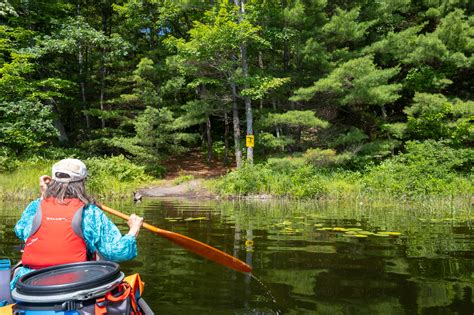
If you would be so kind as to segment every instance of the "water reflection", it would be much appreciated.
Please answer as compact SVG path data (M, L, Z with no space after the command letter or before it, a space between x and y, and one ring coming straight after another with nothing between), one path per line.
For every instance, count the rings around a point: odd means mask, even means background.
M232 271L188 252L153 234L143 231L139 238L139 258L121 265L125 272L140 272L146 283L145 297L151 306L160 314L278 314L401 314L412 313L431 314L472 313L474 309L472 293L474 286L474 238L469 209L447 209L375 208L337 204L286 202L236 202L198 201L165 199L152 201L148 200L138 204L111 204L115 208L143 215L148 223L197 239L235 256L253 266L255 275L262 283L247 275ZM1 246L2 255L16 260L20 255L13 249L19 244L11 228L19 217L23 205L1 204L0 208ZM115 218L115 222L126 232L126 223Z

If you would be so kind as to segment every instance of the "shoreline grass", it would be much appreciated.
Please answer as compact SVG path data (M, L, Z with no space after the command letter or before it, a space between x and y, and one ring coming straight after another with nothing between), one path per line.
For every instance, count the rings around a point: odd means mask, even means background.
M92 158L83 160L88 168L89 175L86 181L86 188L89 194L96 198L108 200L117 199L131 198L132 192L146 185L154 184L158 181L155 178L145 174L144 167L136 165L131 162L122 156L107 158ZM19 167L13 171L8 173L0 173L0 199L12 201L17 200L31 200L39 197L39 176L46 174L50 175L51 171L51 166L57 161L43 160L38 160L34 161L22 161Z

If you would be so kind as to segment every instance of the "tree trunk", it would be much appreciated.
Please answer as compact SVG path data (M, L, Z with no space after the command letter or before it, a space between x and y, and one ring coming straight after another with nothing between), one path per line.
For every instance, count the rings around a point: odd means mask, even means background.
M104 104L105 86L105 82L106 74L107 70L105 64L105 56L106 52L104 47L101 52L101 78L100 99L100 108L101 112L105 111ZM106 10L104 7L102 10L102 30L104 34L104 36L107 32L107 15ZM101 127L105 129L105 120L102 115L101 122Z
M207 150L208 152L207 157L207 161L209 165L212 161L213 154L212 153L212 144L211 125L210 117L211 116L207 115L206 123L206 127L207 145Z
M53 122L54 126L58 131L58 141L61 143L65 143L69 141L69 139L64 126L60 118L59 112L57 108L56 103L53 98L53 103L51 106L52 111L54 114Z
M105 85L106 69L104 64L101 69L101 79L100 98L100 108L102 112L105 111L104 103ZM104 128L105 128L105 120L102 115L101 122L101 127Z
M245 109L246 117L246 135L253 135L253 121L252 106L250 98L248 96L244 96ZM247 53L247 49L246 45L242 43L240 46L241 59L243 74L244 77L248 77L248 66ZM235 4L239 6L239 20L242 20L245 13L244 0L235 0ZM253 147L247 147L247 158L248 162L253 163ZM243 88L247 88L246 84Z
M241 167L242 163L242 152L240 148L240 122L238 110L237 97L236 85L232 81L231 86L232 90L233 110L233 124L234 144L235 156L236 160L237 168Z
M228 157L229 145L228 141L229 127L228 118L228 114L226 111L224 114L224 125L225 123L224 130L224 146L225 144L224 153L224 165L227 166L228 164Z
M275 127L276 137L279 139L281 136L281 129L279 125L276 125ZM272 97L272 103L274 112L276 113L277 111L277 102L274 97L273 99ZM282 146L280 148L283 153L286 147Z
M87 110L87 103L85 89L85 79L83 73L83 69L84 65L83 64L83 59L82 48L83 47L79 46L79 52L78 56L79 70L80 84L82 101L84 110ZM86 122L86 128L89 129L90 127L90 120L89 115L85 112L84 114Z
M85 90L85 86L84 65L84 60L83 53L82 49L83 49L81 44L79 44L78 51L78 55L79 75L80 85L82 101L84 110L88 110L87 105ZM86 124L86 128L90 130L90 120L89 116L86 112L84 113ZM80 5L78 2L77 9L77 14L79 17L80 13Z

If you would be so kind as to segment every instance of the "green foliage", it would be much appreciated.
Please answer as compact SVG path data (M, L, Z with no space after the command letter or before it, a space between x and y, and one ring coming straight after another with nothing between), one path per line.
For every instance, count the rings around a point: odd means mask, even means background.
M335 139L331 142L331 146L336 147L350 148L355 145L358 146L366 140L368 139L368 136L361 130L357 128L351 127L346 133L342 133Z
M400 145L400 141L393 139L383 139L379 140L375 140L367 143L365 143L358 148L357 154L354 158L354 162L359 165L362 166L371 162L379 162L385 158L393 154L394 150Z
M20 200L31 199L39 197L40 192L39 189L39 177L42 175L51 173L51 163L48 161L41 160L43 161L15 161L15 165L14 170L10 169L5 172L0 172L0 198L3 200Z
M262 146L273 150L283 148L289 145L295 144L295 140L291 137L283 135L280 135L280 137L275 137L272 133L266 132L261 132L263 133L259 133L258 137L256 138L256 142L258 146Z
M181 175L179 176L173 180L173 184L175 185L179 185L192 180L194 179L194 176L192 175Z
M135 190L143 184L152 182L154 179L145 173L145 167L134 164L123 156L114 156L116 157L104 158L92 158L84 160L89 172L88 180L86 182L88 190L94 195L100 198L126 198L130 196L131 192Z
M295 144L298 141L302 131L307 131L315 134L320 129L329 127L329 123L315 116L314 112L309 110L305 111L292 110L282 113L270 113L260 118L257 124L259 129L268 130L278 130L279 133L284 131L288 134L279 134L275 136L271 133L265 132L260 133L257 139L258 144L262 144L264 147L272 149L283 148L289 145Z
M264 40L258 36L258 32L259 28L252 25L247 20L237 21L236 13L231 6L223 2L213 10L207 11L203 21L196 21L189 33L190 38L187 42L185 39L172 37L166 39L165 43L171 47L175 47L179 53L179 58L192 69L197 70L201 67L205 69L214 68L220 73L233 73L235 67L239 64L239 60L233 60L230 56L239 54L240 45L244 43L248 43L252 42L264 44Z
M132 103L138 103L143 106L157 106L161 99L157 88L154 83L157 75L155 66L154 62L150 59L145 57L140 60L135 69L131 78L131 80L134 86L132 94L120 94L120 100L125 102Z
M328 173L324 165L336 165L338 157L343 160L348 157L335 155L334 151L328 150L310 150L301 158L269 159L265 164L247 165L230 173L214 183L216 191L223 194L244 195L267 194L297 198L351 198L362 194L370 196L385 195L408 199L433 197L468 196L472 193L472 175L466 175L472 170L474 150L470 149L454 149L441 142L427 141L423 142L408 142L406 153L394 157L384 161L380 165L368 167L364 174L357 172L337 169Z
M14 8L8 1L9 0L5 0L1 2L0 3L0 16L4 17L5 16L11 15L18 16Z
M136 120L136 128L138 143L153 155L158 156L164 152L175 153L183 152L184 149L183 144L190 143L196 141L196 135L191 133L182 132L174 124L175 120L172 111L167 108L156 109L152 107L148 107Z
M346 133L342 133L334 140L330 142L330 146L338 148L338 151L344 152L336 157L338 161L356 168L364 168L365 165L370 163L379 162L388 156L392 155L395 149L400 146L401 142L396 139L377 139L370 141L369 137L360 129L351 127ZM393 124L384 124L382 129L392 134L399 132L402 132L403 128Z
M375 191L385 191L397 196L411 197L420 196L439 195L443 196L468 195L472 194L472 178L464 175L459 171L470 171L473 163L474 150L470 149L453 149L441 142L429 141L424 142L408 142L405 153L383 162L381 165L369 168L368 172L364 179L367 189Z
M246 1L244 13L231 1L205 2L193 1L105 1L98 5L88 1L74 6L68 1L0 1L0 169L12 172L27 159L68 156L123 155L144 166L146 173L160 175L166 171L158 162L166 156L201 146L209 125L216 153L232 152L232 145L242 145L243 125L248 123L255 136L255 161L262 161L275 152L305 152L305 156L278 162L271 160L256 167L264 176L254 179L252 174L239 175L235 192L275 192L279 195L312 196L359 190L362 178L340 169L376 169L376 165L399 165L413 162L397 160L397 154L406 148L413 149L409 141L441 141L451 149L461 150L472 146L473 132L472 88L473 82L474 22L469 1L424 0L418 2L407 0L351 1ZM316 182L315 186L307 185L292 175L292 168ZM57 136L62 146L79 148L73 152L52 149L58 145ZM453 178L463 177L450 168ZM236 138L231 142L232 126ZM338 175L328 175L326 169Z
M266 165L276 173L286 174L290 175L291 174L296 170L294 169L300 168L304 166L306 162L304 159L292 157L287 157L289 158L269 158L266 163Z
M262 119L261 123L264 127L285 126L292 128L325 128L329 125L327 122L320 119L315 116L314 112L310 111L311 110L303 111L292 110L284 113L271 113Z
M467 143L472 140L474 133L474 129L472 122L474 118L473 114L474 102L464 102L457 100L450 102L445 96L438 94L417 93L413 100L413 105L404 109L408 117L406 127L409 134L412 138L419 139L430 139L439 140L443 139L450 140L457 144Z
M254 165L246 163L240 168L230 173L221 180L217 182L215 187L219 193L227 194L246 195L252 193L261 193L265 192L266 180L264 174L267 170L263 167L259 165Z
M144 173L144 167L135 165L122 156L107 158L92 158L83 160L88 168L89 174L86 184L88 192L99 198L130 198L132 191L144 184L152 182L154 179ZM17 162L18 166L15 170L7 173L0 172L0 197L3 199L22 200L35 198L39 196L39 176L47 174L51 174L51 167L57 160L32 159Z
M112 58L117 58L118 56L126 54L127 44L117 33L107 37L103 32L97 30L88 23L84 17L80 16L79 17L69 18L63 21L59 25L55 25L57 30L51 35L45 35L41 42L41 46L37 48L39 54L58 53L63 53L72 54L84 49L89 49L97 47L104 49L108 52L104 56L107 61L112 61Z
M419 23L421 24L408 27L398 32L390 31L380 40L363 49L365 53L374 53L376 52L380 54L384 57L383 61L387 63L393 60L398 61L405 61L406 56L411 53L416 44L418 38L418 34L426 25L426 23Z
M420 92L423 91L438 91L443 89L447 87L454 82L446 78L444 73L440 73L436 71L432 68L425 65L420 65L422 66L412 68L408 73L404 81L404 84L406 88L411 90Z
M334 13L329 22L324 25L322 29L323 34L329 43L341 43L356 42L362 40L367 33L368 28L372 26L376 21L364 22L357 21L360 13L360 8L356 7L349 11L346 11L339 8L335 9Z
M9 149L12 154L20 155L27 153L34 153L48 141L53 137L57 135L56 130L53 125L51 109L37 102L22 101L16 102L0 102L0 145Z
M441 19L440 23L435 32L437 36L444 44L449 50L462 52L473 49L472 42L474 38L474 34L472 32L472 26L470 26L467 20L463 10L459 9L458 8Z
M242 167L230 173L215 183L215 188L219 193L226 194L241 195L271 194L296 198L314 198L322 196L326 193L323 177L320 176L312 166L304 164L303 160L275 159L270 159L267 163L258 165L246 164Z
M212 144L212 149L213 155L218 157L220 158L224 156L225 152L225 145L223 141L214 141Z
M407 130L407 128L406 123L394 123L390 124L385 124L382 126L382 130L387 131L389 135L397 139L401 139L405 138Z
M331 149L326 149L324 150L316 148L317 149L309 149L304 153L303 157L306 162L312 165L319 167L328 167L340 165L345 163L352 158L351 154L347 153L337 155L335 150Z
M396 101L399 97L400 84L391 84L387 82L400 71L398 68L380 69L374 64L372 56L368 56L351 60L341 65L333 71L325 78L314 83L314 85L307 88L298 89L295 94L291 99L295 101L302 100L309 100L317 93L326 93L335 98L340 105L382 105Z
M310 166L303 166L303 167L296 169L290 178L292 184L289 188L289 193L292 197L301 198L318 198L327 193L323 177L316 173L314 169Z
M281 78L265 77L255 76L248 80L247 81L251 87L243 89L240 94L243 96L247 96L254 100L258 100L262 99L267 95L273 90L277 90L278 89L289 82L291 78Z
M86 163L91 180L99 181L105 176L111 176L116 177L120 181L127 182L131 182L137 180L142 180L145 176L143 167L135 165L123 156L116 156L107 159L95 158L91 158L84 161Z

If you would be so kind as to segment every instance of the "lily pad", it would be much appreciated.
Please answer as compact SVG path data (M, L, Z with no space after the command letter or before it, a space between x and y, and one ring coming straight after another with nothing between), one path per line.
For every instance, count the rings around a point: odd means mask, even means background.
M182 220L184 219L181 217L166 217L165 220L169 221L173 220L177 221Z
M400 232L384 231L380 231L382 232L378 232L377 234L381 234L391 236L398 236L402 234Z
M185 218L184 221L200 221L207 220L207 217L188 217L190 218Z

